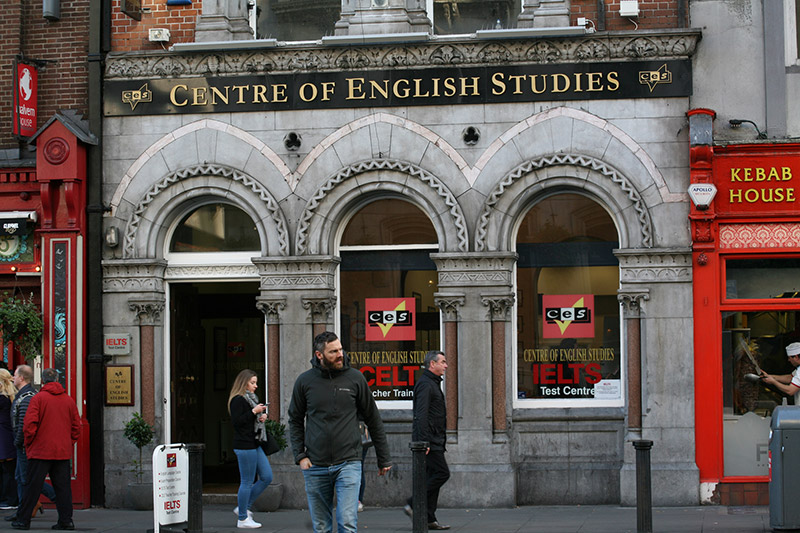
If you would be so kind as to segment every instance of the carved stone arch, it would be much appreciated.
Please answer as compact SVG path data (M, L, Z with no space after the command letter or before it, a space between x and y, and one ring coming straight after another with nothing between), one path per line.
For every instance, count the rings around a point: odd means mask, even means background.
M365 194L391 193L409 199L429 215L439 237L440 251L467 251L469 246L466 220L454 194L436 177L422 168L407 162L388 159L376 159L357 163L341 169L320 186L317 192L307 203L299 222L296 240L296 255L328 254L333 244L333 233L337 225L330 222L341 220L348 205ZM386 172L393 172L405 175L405 179L382 180L379 175Z
M255 179L242 171L218 164L201 164L177 170L165 176L144 193L134 205L131 216L126 225L124 235L123 258L148 257L162 257L159 248L164 239L163 229L174 218L177 207L187 201L201 196L216 197L234 204L249 214L258 228L261 240L262 255L289 256L289 237L285 216L278 203L268 190ZM198 182L189 186L189 182L194 180Z
M511 249L511 224L533 197L549 189L574 190L586 191L602 203L610 213L620 231L620 248L649 248L653 246L653 228L650 214L641 194L627 177L606 163L593 157L577 154L554 154L527 161L519 165L503 177L490 193L482 207L475 234L475 251L502 251Z

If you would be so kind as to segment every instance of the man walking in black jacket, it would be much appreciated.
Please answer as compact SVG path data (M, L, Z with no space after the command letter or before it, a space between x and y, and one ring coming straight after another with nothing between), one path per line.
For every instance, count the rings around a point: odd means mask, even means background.
M332 526L333 497L335 492L337 504L336 516L339 533L355 533L357 529L357 511L362 462L361 438L359 428L359 414L367 424L375 447L380 476L384 475L391 467L388 445L379 412L366 381L361 372L351 368L337 336L331 332L323 332L315 337L311 369L300 375L295 382L288 413L292 447L296 463L300 465L303 474L314 533L331 533Z
M444 396L441 389L442 378L447 368L446 356L440 351L429 351L425 356L423 372L414 385L413 409L412 441L426 441L430 444L426 452L427 496L427 517L429 530L446 530L451 526L439 524L436 515L440 488L451 476L445 457L446 427L446 409ZM412 515L412 498L408 498L405 508L406 515Z

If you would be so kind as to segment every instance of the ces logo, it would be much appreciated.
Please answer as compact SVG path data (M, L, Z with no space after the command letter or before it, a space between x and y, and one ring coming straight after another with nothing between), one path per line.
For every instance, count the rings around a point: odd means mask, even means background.
M542 295L544 312L543 338L594 338L594 302L593 295Z
M416 340L415 313L415 298L367 298L365 302L366 324L366 333L365 337L367 341Z

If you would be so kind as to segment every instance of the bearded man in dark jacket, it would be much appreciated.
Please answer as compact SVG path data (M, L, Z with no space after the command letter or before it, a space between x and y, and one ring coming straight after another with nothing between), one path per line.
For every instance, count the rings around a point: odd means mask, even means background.
M413 408L412 441L426 441L429 445L426 451L427 499L427 517L429 530L447 530L450 526L440 524L436 517L440 487L450 478L450 472L444 454L446 450L446 408L444 396L441 389L442 378L447 368L446 356L440 351L430 351L425 355L424 370L414 385ZM412 516L412 498L409 498L404 509L407 515Z
M384 475L391 467L388 445L379 412L363 374L350 366L338 337L333 332L323 332L315 337L311 369L300 375L295 382L288 413L291 439L295 460L303 472L314 533L328 533L332 531L332 513L334 492L337 500L336 519L339 533L357 532L357 517L358 495L361 480L362 456L359 416L367 423L375 448L380 476Z

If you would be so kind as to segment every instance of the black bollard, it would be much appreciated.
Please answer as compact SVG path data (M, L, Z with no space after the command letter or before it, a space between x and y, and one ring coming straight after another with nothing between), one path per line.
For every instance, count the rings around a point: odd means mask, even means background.
M186 447L188 455L189 466L188 483L188 525L187 533L201 533L203 530L203 505L202 496L203 478L202 474L203 466L203 454L205 446L203 443L188 443Z
M637 492L636 498L637 504L637 533L652 533L652 505L651 482L650 451L654 441L646 440L632 441L636 451L636 474L637 484L636 488Z
M412 506L413 510L412 525L412 529L413 533L427 533L428 529L427 524L427 496L426 461L426 452L430 443L423 441L414 441L409 444L412 451Z

